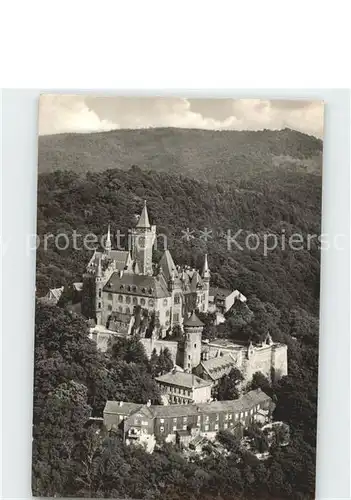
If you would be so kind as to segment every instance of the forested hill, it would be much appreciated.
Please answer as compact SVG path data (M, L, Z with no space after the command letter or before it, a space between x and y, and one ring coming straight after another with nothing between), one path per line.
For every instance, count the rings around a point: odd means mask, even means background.
M318 313L319 281L319 253L316 239L312 240L311 249L306 248L307 234L320 234L321 179L314 174L282 172L273 176L268 173L235 186L220 182L213 184L164 173L147 172L135 167L127 171L117 169L80 176L72 172L58 172L40 175L38 189L38 234L65 232L70 239L74 230L83 235L91 232L100 236L106 233L109 222L114 235L118 229L126 235L129 227L135 224L134 214L141 211L143 200L147 200L151 220L157 227L157 233L166 235L168 247L177 263L187 263L198 268L202 266L205 251L209 254L213 284L238 289L247 296L255 294L262 300L271 302L280 308L300 306L313 313ZM37 293L46 293L48 287L60 286L80 280L91 252L73 250L71 238L69 249L61 251L54 247L52 238L47 252L40 246L37 257ZM284 233L287 239L293 233L301 234L304 240L302 249L298 251L283 247L279 240ZM279 241L278 247L265 256L263 252L263 237L265 233L275 233ZM260 242L257 251L246 247L244 240L249 232L257 234ZM236 240L242 246L242 250L234 243L228 247L228 229L232 237L240 228L242 232ZM158 239L160 250L154 252L158 258L162 247L162 239ZM191 232L188 242L184 235L188 227ZM206 242L203 233L206 229L211 232ZM249 247L254 247L256 241L254 236L249 243Z
M39 141L39 173L61 170L70 170L82 175L88 172L99 172L109 169L116 168L127 170L134 164L145 170L173 172L201 180L214 181L235 181L268 171L286 170L321 173L322 159L322 140L290 129L275 131L270 130L256 131L219 131L192 129L166 128L151 128L134 130L117 130L108 132L81 134L61 134L49 136L40 136Z

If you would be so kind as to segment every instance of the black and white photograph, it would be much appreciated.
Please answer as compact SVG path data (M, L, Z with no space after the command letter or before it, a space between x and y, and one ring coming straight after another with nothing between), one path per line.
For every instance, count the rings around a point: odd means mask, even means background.
M304 99L250 99L183 97L130 97L78 94L41 94L39 102L37 207L35 325L32 467L32 494L37 497L97 498L155 500L311 500L315 499L321 251L339 244L321 232L324 102Z

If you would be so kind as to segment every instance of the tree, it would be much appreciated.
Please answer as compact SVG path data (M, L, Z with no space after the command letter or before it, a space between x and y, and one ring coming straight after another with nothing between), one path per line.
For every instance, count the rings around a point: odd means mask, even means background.
M232 368L229 374L225 375L221 378L217 387L216 388L216 398L219 400L228 400L237 399L239 396L239 385L243 380L243 376L241 372L236 368Z

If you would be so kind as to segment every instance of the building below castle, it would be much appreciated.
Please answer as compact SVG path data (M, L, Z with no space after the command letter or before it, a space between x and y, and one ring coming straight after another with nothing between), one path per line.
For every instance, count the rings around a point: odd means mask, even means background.
M140 404L111 401L107 401L103 412L104 425L107 430L122 430L124 440L127 444L132 443L144 444L148 450L152 451L157 439L161 439L170 442L177 442L181 444L190 445L192 440L199 436L203 436L209 439L214 439L219 431L228 430L242 438L244 428L257 420L269 422L275 405L270 397L258 388L235 400L225 401L215 401L208 403L181 405L162 405Z

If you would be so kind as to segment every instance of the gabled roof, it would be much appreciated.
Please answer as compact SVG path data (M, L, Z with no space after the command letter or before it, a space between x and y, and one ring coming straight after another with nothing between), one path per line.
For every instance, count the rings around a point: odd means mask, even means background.
M176 275L177 274L176 267L172 257L171 254L168 249L166 250L165 250L160 261L160 266L165 277L168 281L171 277L173 271Z
M195 327L204 326L204 324L196 315L194 311L193 311L190 317L183 322L183 326Z
M205 361L202 361L201 364L204 370L212 380L218 380L225 375L229 374L232 369L235 365L235 361L229 353L227 355L215 357Z
M154 276L142 275L130 273L123 273L121 277L120 272L114 272L106 284L103 289L105 292L126 294L131 295L144 296L150 298L164 298L170 296L166 281L162 275Z
M212 382L206 381L195 375L190 373L174 371L172 371L166 374L155 378L156 381L160 383L172 385L179 387L183 387L193 389L212 385Z
M195 292L202 284L203 282L198 271L195 271L192 276L191 281L191 286L190 284L191 290L191 291Z
M142 409L149 415L149 411L153 417L175 417L217 413L225 411L230 412L237 412L251 410L256 404L269 401L272 402L272 399L260 389L256 389L235 400L217 401L213 401L209 403L203 403L184 405L153 405L149 406L135 403L122 403L115 401L107 401L103 412L107 414L126 415L130 415Z
M148 213L146 205L146 200L144 203L144 206L140 217L137 224L136 225L137 228L150 228L150 224L149 220Z
M103 252L95 251L88 265L87 269L89 272L98 270L99 261L101 260L103 266L105 262L111 260L115 261L116 269L122 272L126 267L130 258L130 253L127 251L115 250L111 250L108 255Z

